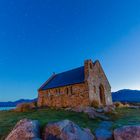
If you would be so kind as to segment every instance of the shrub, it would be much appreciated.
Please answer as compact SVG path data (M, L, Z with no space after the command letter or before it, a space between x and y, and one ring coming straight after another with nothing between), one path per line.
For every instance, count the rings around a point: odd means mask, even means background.
M115 102L114 105L119 108L125 107L129 107L129 104L124 104L120 102Z
M93 100L91 104L92 107L97 108L99 107L99 102L97 100Z
M117 107L123 107L123 104L120 102L116 102L113 104Z
M35 103L33 102L31 103L22 103L17 105L15 111L20 112L26 112L31 110L32 109L36 108Z

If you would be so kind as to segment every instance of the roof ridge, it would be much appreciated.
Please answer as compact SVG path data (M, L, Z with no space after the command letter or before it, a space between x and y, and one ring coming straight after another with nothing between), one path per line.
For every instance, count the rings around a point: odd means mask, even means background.
M85 67L83 66L75 68L74 68L70 70L65 71L63 72L57 73L54 75L57 75L65 73L78 69Z
M82 67L79 67L63 72L56 74L45 83L43 85L40 89L41 90L45 90L53 88L60 87L68 85L70 85L79 83L83 83L84 81L84 66L80 66Z

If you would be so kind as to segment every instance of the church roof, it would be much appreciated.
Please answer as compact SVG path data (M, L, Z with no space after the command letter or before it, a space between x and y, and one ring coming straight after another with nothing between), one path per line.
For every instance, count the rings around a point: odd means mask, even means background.
M84 66L71 70L61 73L53 75L48 81L43 84L39 90L45 90L55 88L66 86L80 83L84 83L85 76L84 75Z

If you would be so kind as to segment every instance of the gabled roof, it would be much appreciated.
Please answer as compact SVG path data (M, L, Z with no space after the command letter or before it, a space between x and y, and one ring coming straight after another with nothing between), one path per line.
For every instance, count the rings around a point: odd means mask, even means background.
M43 84L39 90L45 90L55 88L66 86L80 83L84 83L85 76L84 75L84 66L77 68L72 70L57 74L56 74L50 78L47 82Z

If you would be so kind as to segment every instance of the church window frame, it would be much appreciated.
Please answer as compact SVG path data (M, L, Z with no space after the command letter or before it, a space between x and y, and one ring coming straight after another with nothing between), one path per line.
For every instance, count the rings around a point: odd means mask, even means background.
M94 84L93 88L95 94L96 92L96 86Z

